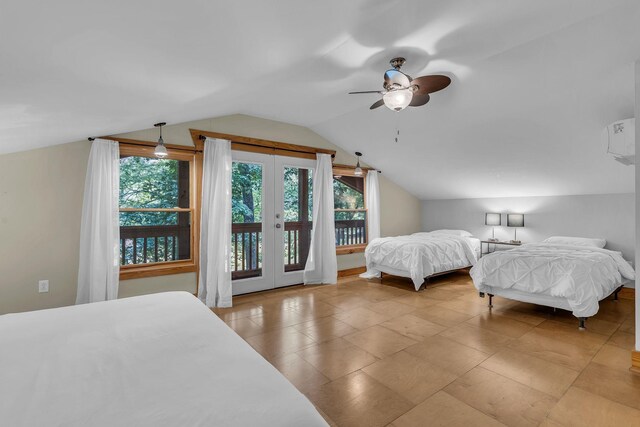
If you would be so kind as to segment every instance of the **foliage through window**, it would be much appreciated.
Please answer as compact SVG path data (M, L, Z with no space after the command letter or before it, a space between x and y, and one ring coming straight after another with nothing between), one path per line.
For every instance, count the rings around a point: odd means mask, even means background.
M192 259L191 224L191 181L189 161L168 158L162 159L150 157L122 154L120 161L120 263L124 266L178 261Z
M365 245L367 242L366 219L367 212L365 202L365 178L361 176L355 176L342 173L335 173L333 182L334 196L336 246L344 246Z

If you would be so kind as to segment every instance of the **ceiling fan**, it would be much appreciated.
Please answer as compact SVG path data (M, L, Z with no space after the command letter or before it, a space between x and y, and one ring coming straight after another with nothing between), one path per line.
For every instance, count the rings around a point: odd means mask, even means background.
M425 105L430 99L430 94L441 90L447 87L452 82L449 77L442 75L435 75L423 76L413 79L408 75L399 70L405 62L405 58L399 57L391 59L390 64L393 68L386 71L384 75L383 91L365 91L349 92L349 94L361 94L376 93L382 95L383 98L371 105L370 109L374 109L384 105L394 111L400 111L409 106L415 107Z

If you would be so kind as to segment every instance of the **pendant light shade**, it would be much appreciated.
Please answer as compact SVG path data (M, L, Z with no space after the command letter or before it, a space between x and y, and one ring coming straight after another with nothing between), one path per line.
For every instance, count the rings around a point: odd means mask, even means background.
M354 175L358 176L362 176L363 175L363 171L360 165L359 161L359 157L362 156L362 153L358 152L354 152L357 157L357 163L356 167L354 171Z
M158 157L163 158L167 156L168 154L167 150L164 144L164 142L162 136L162 126L166 125L165 121L154 125L155 127L159 127L160 131L159 140L158 138L158 143L154 151L154 154Z

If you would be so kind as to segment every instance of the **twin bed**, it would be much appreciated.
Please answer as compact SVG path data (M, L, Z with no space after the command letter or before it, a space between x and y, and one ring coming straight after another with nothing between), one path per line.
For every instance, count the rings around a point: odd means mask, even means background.
M82 305L0 316L0 424L4 426L272 426L327 426L326 422L307 399L275 369L194 296L184 292L171 292Z
M430 233L418 233L408 236L375 239L368 246L365 253L367 268L366 277L378 277L382 273L411 278L417 291L426 284L426 279L436 275L471 266L470 274L481 297L489 296L489 307L492 307L492 297L496 295L518 301L537 304L571 311L579 320L579 327L584 330L586 318L597 314L600 301L619 291L623 286L635 279L635 273L630 264L623 259L620 253L604 249L606 241L599 239L578 238L557 236L535 244L526 244L514 249L494 252L478 259L480 242L464 230L438 230Z

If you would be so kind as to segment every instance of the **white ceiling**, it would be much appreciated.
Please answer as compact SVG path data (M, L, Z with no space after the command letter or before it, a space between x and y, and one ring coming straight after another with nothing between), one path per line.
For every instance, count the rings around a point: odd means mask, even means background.
M48 2L4 0L0 21L0 154L84 139L90 135L112 134L147 128L155 121L180 122L237 113L243 113L307 126L344 149L364 152L364 161L384 170L384 174L422 199L634 192L633 168L622 166L605 155L600 133L609 122L633 116L634 88L633 62L640 58L640 2L633 0L445 0L439 1L363 0L310 2L297 0L204 1L200 0L110 1L63 0ZM401 54L408 59L403 71L415 76L441 72L453 78L451 87L434 95L427 106L395 113L383 108L368 110L376 95L347 95L347 91L379 89L389 58ZM399 127L400 142L392 141Z

